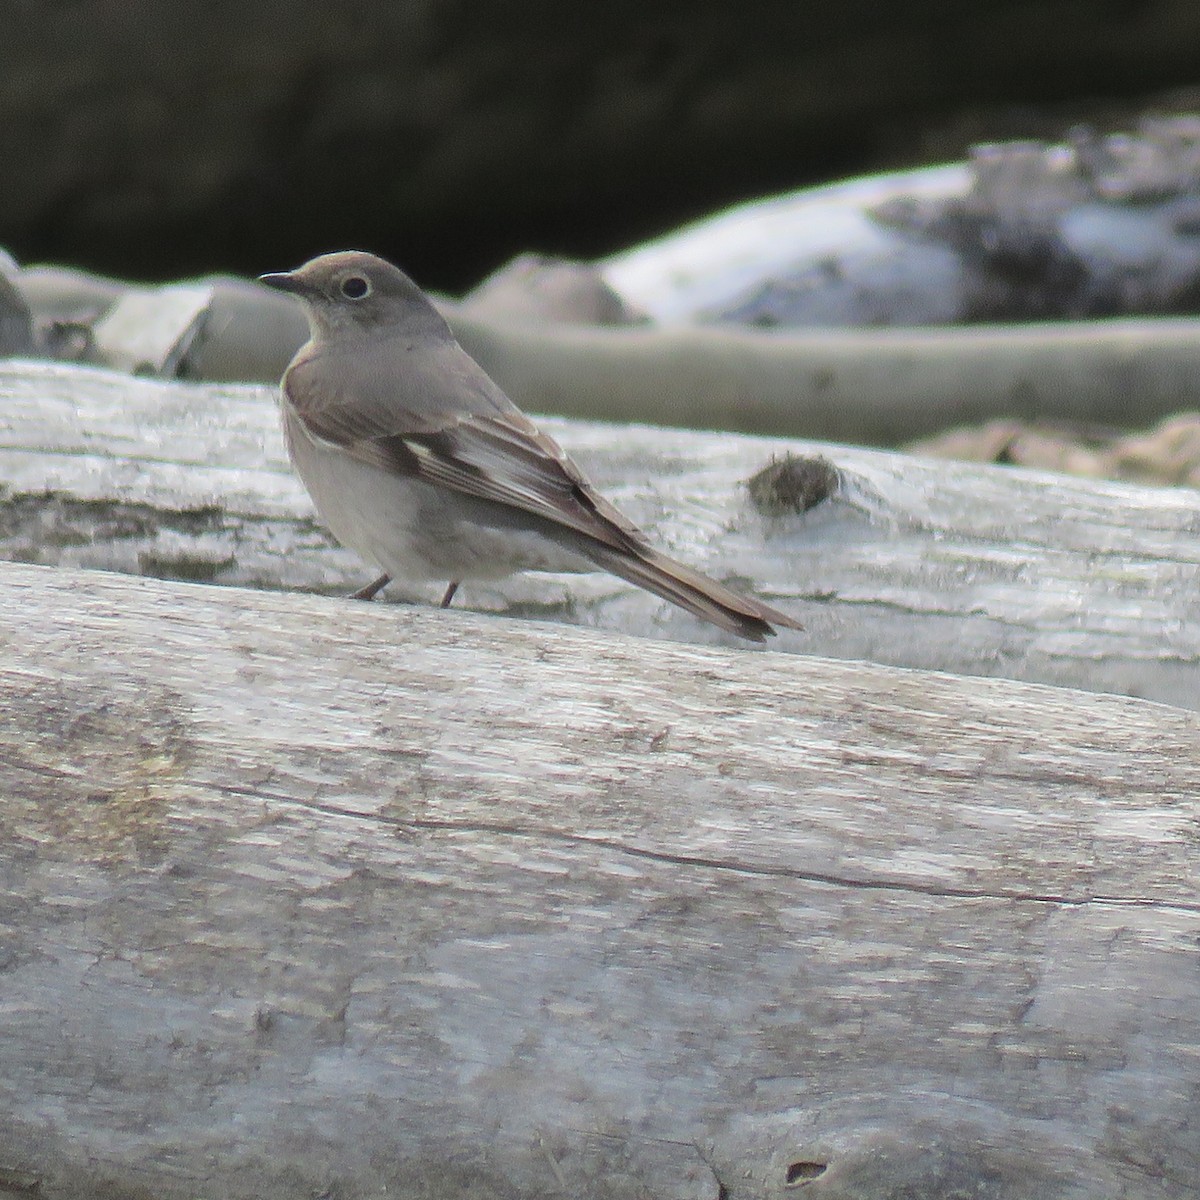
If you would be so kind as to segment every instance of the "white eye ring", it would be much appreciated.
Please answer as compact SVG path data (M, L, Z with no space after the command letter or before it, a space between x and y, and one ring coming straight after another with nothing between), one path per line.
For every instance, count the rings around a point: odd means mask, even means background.
M350 300L360 300L371 294L372 289L369 280L360 275L350 275L341 281L339 288L341 295Z

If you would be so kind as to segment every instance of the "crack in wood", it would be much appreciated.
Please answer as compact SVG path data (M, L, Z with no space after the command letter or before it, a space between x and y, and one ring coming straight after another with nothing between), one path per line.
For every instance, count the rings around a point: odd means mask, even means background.
M779 865L757 864L643 847L611 839L499 822L459 822L430 819L398 819L332 804L230 785L209 784L223 793L299 807L326 815L371 821L405 832L485 834L584 846L672 866L686 866L765 878L780 878L829 886L927 896L948 899L1012 901L1068 908L1082 908L1094 905L1200 913L1200 902L1100 894L1079 896L1019 889L991 889L962 887L893 879L870 879Z

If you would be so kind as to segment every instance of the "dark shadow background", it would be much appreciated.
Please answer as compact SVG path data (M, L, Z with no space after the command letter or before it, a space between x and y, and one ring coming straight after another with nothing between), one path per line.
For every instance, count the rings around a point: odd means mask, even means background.
M1147 104L1170 109L1196 102L1192 93L1171 94L1197 81L1200 7L1194 0L950 0L808 2L552 3L547 0L324 0L77 0L0 0L0 243L22 261L55 260L134 278L160 279L221 269L250 273L293 266L316 252L353 245L400 261L426 286L457 290L525 248L588 257L612 251L738 200L862 171L956 158L973 139L1058 134L1078 119L1120 129Z

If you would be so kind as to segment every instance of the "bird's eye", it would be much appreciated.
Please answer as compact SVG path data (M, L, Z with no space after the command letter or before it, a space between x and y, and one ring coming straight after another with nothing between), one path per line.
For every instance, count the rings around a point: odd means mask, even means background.
M351 300L362 299L370 293L371 289L368 280L360 276L354 275L348 277L341 282L340 289L343 296Z

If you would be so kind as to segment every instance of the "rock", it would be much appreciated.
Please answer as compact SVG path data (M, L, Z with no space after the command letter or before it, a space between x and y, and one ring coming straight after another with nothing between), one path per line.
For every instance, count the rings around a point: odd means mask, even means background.
M44 264L26 267L15 276L14 281L40 322L60 321L92 324L135 284L81 270Z
M180 377L220 382L246 380L278 381L296 350L308 339L308 326L301 305L293 298L255 282L230 276L213 276L200 281L210 289L211 301L205 321L180 364Z
M934 457L1017 465L1093 478L1106 478L1153 485L1177 485L1200 488L1200 413L1185 413L1166 419L1148 431L1125 435L1113 430L1061 423L997 420L984 425L950 430L935 437L914 442L905 447L911 453Z
M607 282L598 268L590 264L528 253L519 256L490 276L462 298L461 305L470 314L490 319L588 325L617 325L634 323L643 319Z
M72 361L88 361L125 370L215 381L278 380L293 354L307 337L307 323L297 301L252 281L226 275L209 276L153 289L79 270L38 265L19 272L15 282L34 315L39 351L46 357Z
M4 252L0 250L0 358L28 354L33 348L33 334L32 319L29 309L20 293L11 280L16 271L15 261Z

